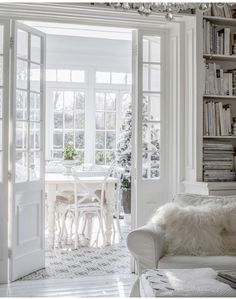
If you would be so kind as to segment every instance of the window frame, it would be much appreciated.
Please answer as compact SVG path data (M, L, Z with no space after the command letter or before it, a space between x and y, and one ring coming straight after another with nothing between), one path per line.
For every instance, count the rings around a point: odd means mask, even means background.
M52 100L54 91L80 91L85 93L85 130L84 163L91 163L95 165L95 156L96 150L95 146L96 130L96 117L95 96L97 92L102 92L107 93L109 92L117 94L116 105L116 145L118 141L121 123L121 102L123 94L128 93L132 94L132 85L128 84L96 83L96 71L114 72L120 73L122 71L115 69L99 69L95 67L73 66L73 70L85 70L85 82L83 83L50 81L46 81L46 91L47 95L46 98L49 99L46 104L47 105L46 114L47 123L50 129L46 135L46 160L50 161L57 160L52 158L53 144L53 133L54 129L53 104ZM63 66L51 66L47 69L63 69ZM69 69L69 67L65 65L65 69ZM89 133L89 137L86 135Z

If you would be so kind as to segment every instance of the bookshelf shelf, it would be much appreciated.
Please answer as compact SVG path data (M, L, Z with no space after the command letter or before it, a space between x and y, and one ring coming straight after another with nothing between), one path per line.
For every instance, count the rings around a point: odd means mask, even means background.
M203 136L204 139L236 139L236 136L232 135L228 136Z
M205 184L207 184L209 189L212 190L220 190L235 189L236 187L236 181L226 181L222 182L205 182Z
M203 58L210 60L221 61L231 61L236 62L236 55L227 55L211 54L203 54Z
M232 96L220 95L203 95L203 98L215 99L228 100L236 100L236 96Z
M236 26L236 19L230 18L217 17L211 16L203 16L203 19L205 19L212 22L212 23L225 26Z

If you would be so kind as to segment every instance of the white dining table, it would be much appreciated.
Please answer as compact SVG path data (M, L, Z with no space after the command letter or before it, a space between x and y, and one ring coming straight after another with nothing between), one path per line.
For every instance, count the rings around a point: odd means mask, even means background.
M55 211L56 195L59 190L73 190L74 185L74 178L70 175L66 175L58 173L46 173L45 178L45 185L47 194L48 204L48 232L49 246L54 246L55 238ZM106 244L110 244L111 242L112 229L113 215L113 207L115 200L115 190L116 184L118 180L112 177L108 177L106 185L106 203L104 207L105 217L104 216L105 222L105 228ZM87 185L91 185L91 187L95 187L104 181L104 176L96 176L92 175L90 176L86 175L79 178Z

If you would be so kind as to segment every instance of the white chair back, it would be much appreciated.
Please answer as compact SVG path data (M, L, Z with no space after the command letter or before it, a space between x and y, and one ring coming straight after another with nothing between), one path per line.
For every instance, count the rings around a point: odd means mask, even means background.
M76 202L79 195L80 199L78 200L78 204L82 204L85 200L89 199L95 201L95 200L101 204L103 206L104 202L104 198L106 186L106 183L111 174L112 170L114 166L112 164L106 172L102 171L100 171L82 172L75 168L72 168L72 174L74 178L74 194L76 201L75 199ZM95 186L92 187L87 184L83 182L83 177L90 177L88 176L95 177L103 177L103 179L100 183ZM101 197L99 197L96 193L97 190L101 190Z

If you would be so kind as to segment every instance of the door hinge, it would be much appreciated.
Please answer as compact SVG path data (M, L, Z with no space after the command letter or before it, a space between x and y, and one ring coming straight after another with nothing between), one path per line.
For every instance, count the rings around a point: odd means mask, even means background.
M14 40L12 36L10 39L10 49L13 49L14 45Z
M10 181L12 177L12 175L10 171L8 173L8 180Z
M12 249L8 249L8 258L11 258L12 256Z

